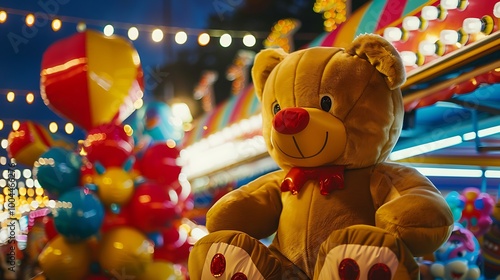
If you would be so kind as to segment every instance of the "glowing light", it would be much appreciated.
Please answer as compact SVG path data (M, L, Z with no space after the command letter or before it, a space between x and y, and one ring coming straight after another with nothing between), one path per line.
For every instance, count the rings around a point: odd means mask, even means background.
M124 132L125 132L127 136L132 136L133 134L133 130L131 126L127 124L124 127Z
M440 34L440 41L444 44L449 45L456 44L459 40L459 34L457 31L453 30L442 30Z
M404 65L407 66L415 66L417 61L417 56L414 52L408 51L402 51L400 54Z
M33 14L28 14L25 19L25 21L26 25L31 27L34 23L35 22L35 18Z
M3 149L6 149L8 145L8 140L6 139L2 139L2 142L1 140L0 144Z
M86 30L86 24L83 22L79 22L76 27L76 28L78 32L82 32Z
M66 133L68 134L72 134L74 131L74 125L71 123L66 123L65 128L64 128Z
M57 123L53 122L52 121L49 125L49 131L53 133L56 133L58 129L58 127Z
M12 102L15 100L15 93L11 91L9 92L8 92L6 97L7 99L7 101Z
M383 37L387 40L392 42L393 41L398 41L402 39L403 33L401 29L396 27L389 27L385 29L384 28L384 32Z
M419 18L415 16L408 16L403 19L403 21L402 25L405 30L411 31L418 30L420 27L421 23Z
M482 31L483 25L481 19L477 18L466 18L463 22L463 26L462 26L465 33L470 34L478 33Z
M500 18L500 1L498 2L494 5L493 12L493 13L496 18Z
M114 27L111 25L109 24L105 26L103 30L104 35L109 36L113 35L114 33Z
M210 41L210 35L207 33L201 33L198 37L198 44L201 46L206 46Z
M164 35L162 30L160 29L155 29L154 31L153 29L152 35L152 39L154 42L158 42L162 41Z
M437 47L436 46L435 42L426 40L419 43L419 45L418 50L419 48L419 53L425 56L435 55Z
M34 101L34 94L30 92L30 94L29 92L26 96L26 101L28 104L32 104Z
M31 177L32 173L30 169L24 169L22 175L23 173L23 177L26 178L26 179Z
M137 39L139 35L139 32L137 28L135 27L130 27L128 31L128 35L129 39L133 41Z
M51 24L51 26L53 30L54 31L58 31L62 27L62 23L60 19L54 19Z
M219 42L222 47L228 47L230 46L232 42L232 38L229 34L225 33L226 34L223 34L220 38Z
M444 8L448 10L450 10L458 8L459 2L461 0L441 0L440 5Z
M143 99L140 99L136 100L133 104L134 108L136 109L140 109L142 107L144 103Z
M425 6L422 8L421 15L424 20L436 20L439 16L439 11L437 7L433 6Z
M6 12L2 10L1 12L0 10L0 23L4 23L5 22L7 18L7 14Z
M418 155L426 153L440 149L456 145L462 143L462 136L454 136L452 137L446 138L439 140L423 144L393 152L390 156L390 160L398 160Z
M12 123L12 128L15 132L16 131L18 130L20 126L20 122L18 120L14 120Z
M4 124L3 120L0 120L0 130L2 130L4 126Z
M248 47L253 47L256 43L256 37L251 34L245 34L243 38L243 44Z
M176 43L180 45L181 45L187 42L187 36L186 32L182 31L180 31L175 34L175 38L174 38Z
M430 176L431 177L435 176L438 177L481 177L483 172L481 170L477 169L478 170L470 169L460 169L438 168L417 168L419 167L415 168L421 173L426 176Z

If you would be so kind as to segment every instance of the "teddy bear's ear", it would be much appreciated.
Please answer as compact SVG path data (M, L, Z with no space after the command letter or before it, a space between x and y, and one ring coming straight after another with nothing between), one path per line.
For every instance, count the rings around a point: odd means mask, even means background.
M262 96L264 85L274 67L280 62L288 55L283 49L279 48L275 48L271 49L266 49L261 51L257 54L255 58L253 67L251 72L256 94L260 101Z
M393 45L382 37L374 34L363 34L356 37L351 44L345 51L351 55L355 55L370 62L379 72L385 76L386 83L391 90L401 86L406 80L406 73L400 55Z

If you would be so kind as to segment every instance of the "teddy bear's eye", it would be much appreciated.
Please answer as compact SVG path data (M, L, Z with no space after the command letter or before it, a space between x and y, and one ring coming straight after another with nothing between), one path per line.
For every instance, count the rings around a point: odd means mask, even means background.
M276 115L281 109L280 105L276 102L275 102L273 106L273 114Z
M321 109L327 112L331 109L332 105L332 100L330 96L326 95L321 98L320 103Z

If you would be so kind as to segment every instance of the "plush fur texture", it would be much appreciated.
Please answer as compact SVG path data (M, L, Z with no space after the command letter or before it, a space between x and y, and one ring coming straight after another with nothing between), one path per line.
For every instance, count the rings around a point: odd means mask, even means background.
M336 238L345 234L364 237L355 239L366 242L366 249L384 245L388 234L395 245L389 246L399 260L396 279L416 279L419 271L412 257L431 253L447 240L452 228L453 221L451 212L442 196L429 180L413 169L386 161L400 134L403 117L403 108L400 87L405 82L405 72L398 53L391 44L379 36L366 34L357 37L347 49L315 47L288 54L278 49L263 50L256 57L252 74L256 92L262 103L263 133L269 153L282 170L265 175L223 197L207 213L207 228L211 233L195 246L190 256L189 267L192 279L201 279L202 260L209 261L209 247L222 241L215 234L221 231L227 236L247 235L255 239L254 246L260 248L261 244L257 240L277 232L268 251L259 249L256 255L247 243L241 244L265 279L285 279L292 274L299 279L314 279L326 273L323 268L329 250L333 250ZM320 181L308 180L297 194L281 190L281 184L291 169L299 167L313 169L327 166L341 166L345 169L343 173L343 188L336 189L325 195L320 193ZM273 268L262 266L262 260ZM361 231L357 225L364 225ZM280 265L276 267L276 258Z

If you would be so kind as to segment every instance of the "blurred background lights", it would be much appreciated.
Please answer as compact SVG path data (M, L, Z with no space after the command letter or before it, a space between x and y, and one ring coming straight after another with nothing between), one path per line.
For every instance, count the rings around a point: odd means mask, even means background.
M18 130L20 126L20 122L18 120L14 120L12 123L12 128L15 132L16 131Z
M0 130L2 130L4 126L4 124L3 120L0 120Z
M186 43L187 39L187 35L186 32L182 31L180 31L175 34L175 41L176 43L181 45L185 43Z
M78 32L82 32L86 30L86 24L83 22L79 22L76 27L76 28Z
M163 38L164 35L162 30L160 29L155 29L155 31L154 29L152 33L151 37L152 35L152 40L155 42L160 42Z
M219 40L221 46L224 47L229 47L231 45L232 41L231 35L227 33L223 34L220 38L220 42Z
M200 46L204 46L208 44L210 41L210 37L208 33L201 33L198 37L198 42Z
M57 31L61 29L62 23L60 19L54 19L51 24L51 26L53 30L53 31Z
M114 27L111 25L109 24L105 26L103 30L103 33L107 36L109 36L113 35L114 31Z
M8 92L6 97L7 99L7 101L12 102L14 101L15 97L15 93L11 91L9 92Z
M64 128L66 133L68 134L72 134L74 131L74 125L71 123L66 123L65 128Z
M256 37L251 34L246 34L243 38L243 42L245 46L249 47L253 47L256 43Z
M6 149L8 145L8 140L6 139L2 139L2 142L1 140L0 144L3 149Z
M1 12L0 10L0 23L4 23L5 22L7 18L7 14L6 12L2 10Z
M49 125L49 131L53 133L56 133L58 129L58 127L57 123L53 122L52 121Z
M133 41L137 39L139 35L139 32L137 28L135 27L130 27L128 31L128 35L129 39Z
M25 21L26 25L31 27L34 23L35 22L35 18L33 14L31 14L31 13L27 15L25 19Z
M34 94L30 92L26 95L26 101L28 104L32 104L34 100Z

